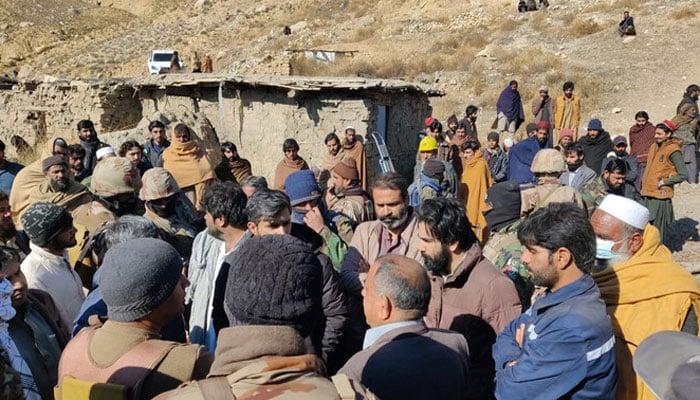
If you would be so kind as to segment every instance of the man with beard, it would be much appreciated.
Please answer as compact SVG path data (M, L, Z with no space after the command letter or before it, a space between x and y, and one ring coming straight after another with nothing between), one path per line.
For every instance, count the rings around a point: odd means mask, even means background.
M55 302L60 314L61 321L65 327L72 326L72 321L78 314L85 296L79 276L70 265L66 257L66 249L76 245L75 230L72 217L61 207L51 203L41 202L31 205L21 218L25 230L31 241L30 246L31 252L24 260L21 265L21 269L25 272L29 287L43 290L49 293Z
M540 129L538 128L537 132L532 136L518 143L509 150L508 155L508 180L512 180L524 185L531 185L536 183L534 174L531 171L532 162L536 154L541 150L547 148L547 128Z
M251 163L246 159L241 158L234 143L230 142L225 142L221 144L222 160L220 164L215 169L215 174L220 180L227 181L232 181L240 184L245 178L252 175Z
M362 300L361 293L363 286L362 282L372 264L380 257L386 254L400 254L420 262L420 253L418 247L417 223L414 217L413 209L409 207L408 182L400 174L393 172L387 172L377 177L372 188L372 196L374 201L376 220L362 223L356 229L341 267L340 274L340 283L348 298L350 309L352 330L349 334L348 345L351 355L359 350L367 327L362 309Z
M29 247L29 240L24 232L25 231L18 232L12 219L12 214L8 196L4 192L0 191L0 245L12 248L16 250L20 253L20 257L23 258L30 252Z
M484 215L491 234L484 246L483 255L512 280L518 293L522 307L523 312L530 306L534 287L530 279L530 274L521 262L522 248L517 238L517 229L522 221L520 213L521 203L521 195L518 183L513 181L506 181L494 185L486 191Z
M166 137L166 132L165 125L159 121L153 121L149 123L148 127L151 138L143 146L143 155L153 167L163 167L163 151L170 146L170 142Z
M587 135L582 137L577 143L582 147L586 165L594 171L599 176L601 172L601 167L603 160L612 147L612 142L609 133L603 129L601 121L598 119L592 119L589 123L587 129Z
M625 137L620 135L615 137L612 142L613 144L612 152L609 152L608 154L601 164L601 170L602 172L610 160L617 159L623 160L626 164L627 170L626 181L633 185L634 185L638 177L639 169L636 159L638 157L630 155L627 151L628 144Z
M593 180L597 177L596 173L586 165L584 165L584 155L583 148L577 144L571 144L565 149L564 153L566 158L567 170L561 175L560 180L562 185L571 187L577 190L582 186Z
M331 183L326 196L326 204L330 210L335 212L345 217L350 223L352 229L350 232L339 230L340 233L351 233L340 237L349 244L355 229L360 223L373 219L374 215L374 208L371 200L366 192L359 186L359 174L353 161L344 159L336 164L331 171Z
M659 331L682 331L697 337L700 314L700 286L688 272L674 261L671 253L661 242L658 229L649 223L649 210L633 200L608 194L590 220L596 235L596 255L599 269L593 275L614 325L616 339L615 348L619 378L616 399L649 399L656 398L637 376L633 370L632 359L637 348L644 339Z
M615 343L612 325L595 282L589 274L594 267L596 249L594 232L585 212L572 204L556 203L539 210L523 221L518 230L518 239L524 247L521 259L531 274L533 283L546 289L534 302L527 312L512 321L498 337L493 352L496 368L496 397L500 399L561 398L614 399L617 376L613 347Z
M341 144L342 146L342 150L346 156L351 158L355 161L358 172L361 187L366 191L367 185L367 177L366 156L363 143L358 140L356 134L355 127L349 126L345 130L345 136Z
M335 165L341 161L346 156L341 150L340 140L338 137L333 131L325 137L324 142L327 149L327 153L320 162L320 171L318 181L320 187L324 191L328 189L328 184L331 177L331 171Z
M648 113L644 111L638 111L635 116L635 124L630 127L629 132L630 155L637 158L638 170L637 178L635 182L635 186L639 191L641 188L641 180L646 168L649 149L655 142L655 126L650 122Z
M634 186L626 180L627 164L623 159L610 159L604 168L601 177L595 179L580 188L581 196L586 206L589 215L592 215L596 208L601 204L603 200L608 194L612 194L625 197L633 200L642 203L642 197Z
M84 160L84 167L89 171L88 175L91 174L97 162L97 157L96 153L99 148L105 146L105 144L99 141L92 121L88 120L80 120L77 125L77 133L80 141L80 145L85 149L86 153Z
M75 181L70 174L68 164L63 156L52 156L42 160L42 167L45 177L45 181L35 188L29 195L29 203L32 204L38 202L50 202L58 205L71 212L79 206L92 201L92 196L85 186Z
M456 199L435 198L426 200L417 210L419 248L424 265L429 272L431 284L431 298L425 320L427 327L453 330L463 334L467 341L470 354L469 384L467 399L493 399L493 376L494 367L491 349L496 337L511 320L520 314L521 307L517 292L512 282L482 255L480 246L467 218L464 206Z
M700 96L700 87L696 84L692 84L687 87L682 99L678 105L676 110L676 114L681 114L681 107L685 104L689 104L695 106L696 110L698 109L698 99ZM695 117L700 121L700 114Z
M27 280L20 267L20 254L14 249L0 246L0 273L13 285L12 306L17 313L9 322L9 335L15 343L20 354L27 363L42 399L53 399L53 388L57 383L58 367L61 351L69 340L68 329L61 321L59 311L50 295L45 291L37 289L28 289Z
M508 132L508 137L515 139L515 133L525 118L520 94L518 90L518 82L512 79L509 84L501 93L497 102L496 110L497 112L497 130L500 132Z
M474 105L468 105L465 110L465 117L461 120L459 124L464 124L465 134L467 138L463 140L463 142L453 144L457 146L457 152L460 145L465 141L471 140L478 141L478 133L476 123L479 112L479 108Z
M67 160L74 178L77 182L81 182L81 181L89 176L88 170L84 168L84 160L86 153L84 148L79 144L73 144L68 147L68 158Z
M447 142L449 143L455 135L457 126L459 121L456 115L457 114L453 114L448 117L446 122L448 127L449 128L445 131L446 137Z
M581 110L580 107L580 97L573 95L574 87L574 82L568 81L563 84L563 94L556 99L555 107L554 126L557 131L564 129L570 129L573 133L573 140L575 143L578 139L578 128L580 121ZM559 138L557 136L554 141L558 142Z
M192 244L197 232L193 224L196 213L192 204L181 191L177 183L171 174L163 168L154 168L147 170L142 179L142 186L139 193L139 198L146 203L144 217L154 222L165 236L167 241L174 246L186 261L191 255Z
M193 244L188 273L188 278L191 284L187 291L187 302L191 304L189 324L191 343L204 345L213 355L215 351L218 328L224 327L223 301L224 295L223 290L228 275L229 265L225 263L225 258L236 250L252 235L246 228L247 219L245 211L247 198L239 186L232 182L217 182L206 190L202 199L202 205L205 212L206 230L197 234ZM215 321L222 326L215 327Z
M544 85L539 88L539 96L532 101L532 111L535 123L539 123L540 121L544 121L548 123L548 145L550 148L553 144L553 140L552 133L554 125L554 119L555 115L554 110L554 105L555 101L548 95L548 86Z

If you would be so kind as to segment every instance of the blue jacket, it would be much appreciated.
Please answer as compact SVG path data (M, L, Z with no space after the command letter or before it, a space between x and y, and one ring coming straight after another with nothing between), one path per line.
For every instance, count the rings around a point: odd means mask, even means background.
M9 197L13 183L16 176L19 171L24 168L24 165L8 161L5 161L4 165L0 170L0 190L4 191Z
M612 325L599 291L592 278L587 274L576 281L539 299L522 315L510 323L498 337L492 351L496 366L496 398L501 399L614 399L617 379ZM525 323L525 331L522 350L515 340L516 328ZM507 366L511 361L517 361L513 366Z
M534 175L530 169L535 155L539 150L543 149L537 140L536 136L531 137L519 142L511 148L508 154L508 176L507 180L512 180L522 184L536 183Z

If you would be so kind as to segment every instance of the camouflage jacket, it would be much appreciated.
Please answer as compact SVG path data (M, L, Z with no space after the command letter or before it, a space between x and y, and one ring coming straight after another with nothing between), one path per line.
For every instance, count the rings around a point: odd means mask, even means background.
M209 378L184 384L180 388L158 395L155 400L202 400L210 398L227 399L229 395L220 393L215 397L211 396L215 393L211 386L218 386L218 390L230 390L233 399L268 399L311 400L351 398L355 399L374 398L364 391L360 385L345 378L342 385L338 385L323 376L321 363L315 355L306 354L304 340L295 329L285 326L239 326L222 329L219 334L216 359L210 371Z
M561 185L559 179L555 177L538 178L538 186L522 191L521 196L522 201L521 210L521 215L527 215L540 208L544 207L550 203L562 202L567 203L573 203L585 210L583 201L578 191L570 187Z
M642 199L641 196L637 190L632 184L625 182L623 187L617 190L612 190L602 176L583 185L580 189L581 196L587 209L589 217L594 212L608 194L613 194L629 198L641 203Z
M497 232L492 232L487 242L484 247L483 254L486 258L493 262L500 270L514 282L517 291L524 311L530 306L534 287L530 279L530 273L521 261L522 251L522 246L517 238L517 230L522 220L520 220Z
M351 241L355 228L361 223L374 219L374 214L373 203L362 189L358 185L359 193L355 193L354 188L348 193L341 195L336 194L333 188L328 189L328 194L326 198L328 209L335 213L334 222L341 239L347 243Z

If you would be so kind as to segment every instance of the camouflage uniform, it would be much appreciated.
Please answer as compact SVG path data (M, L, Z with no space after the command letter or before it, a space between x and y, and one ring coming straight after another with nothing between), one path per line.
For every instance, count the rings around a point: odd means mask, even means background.
M603 200L608 194L614 194L632 199L641 203L641 196L633 185L625 181L621 190L616 191L611 189L604 180L602 176L587 183L580 188L581 196L586 206L589 217L596 210Z
M521 302L523 311L529 308L534 287L530 279L530 273L521 261L522 251L522 246L517 238L517 229L521 222L520 220L497 232L493 232L484 247L483 254L487 259L491 261L505 274L512 280L515 285L517 291Z
M558 177L548 177L544 178L538 178L538 186L526 190L522 192L522 199L521 214L528 215L538 209L546 206L551 203L564 202L568 202L573 203L585 210L583 201L579 192L570 187L561 185Z
M374 213L372 201L366 195L363 190L360 195L349 194L337 195L331 187L326 198L328 209L336 214L334 217L334 222L339 235L344 242L349 243L352 238L355 228L361 223L374 219ZM361 190L360 186L356 187Z

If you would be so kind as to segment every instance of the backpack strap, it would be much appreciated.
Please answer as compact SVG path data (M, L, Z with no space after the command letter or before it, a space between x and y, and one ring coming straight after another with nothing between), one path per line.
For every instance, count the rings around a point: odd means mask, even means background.
M556 186L551 189L550 190L545 197L535 203L535 210L542 208L546 201L553 195L555 191L561 187L562 186ZM539 191L538 194L539 196Z
M80 331L68 344L63 352L59 365L59 389L64 376L70 376L78 379L100 383L118 384L128 387L132 398L138 398L142 383L147 377L162 361L171 350L180 344L175 342L156 340L148 340L141 342L110 364L103 367L97 366L89 353L89 346L96 330L91 326Z
M341 400L357 400L361 399L372 400L376 400L376 396L359 383L350 380L346 374L336 374L330 378L334 386L339 395Z
M219 376L197 381L197 384L202 394L204 399L229 400L236 400L236 398L232 391L231 386L226 376Z

